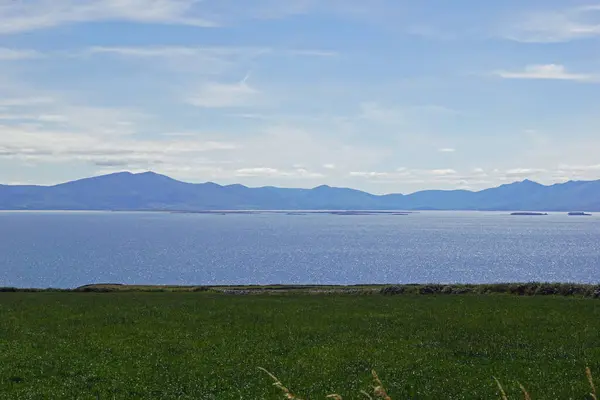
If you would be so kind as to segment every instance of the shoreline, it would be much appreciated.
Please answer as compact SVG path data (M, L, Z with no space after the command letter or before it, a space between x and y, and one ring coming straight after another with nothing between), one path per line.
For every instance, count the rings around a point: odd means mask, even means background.
M0 293L49 293L53 292L72 293L207 293L227 295L308 294L312 295L325 294L384 295L484 295L501 294L523 296L546 296L550 295L572 297L600 298L600 284L551 283L535 282L525 283L460 284L368 284L346 285L191 285L130 285L110 283L91 284L69 289L49 288L30 288L0 287Z

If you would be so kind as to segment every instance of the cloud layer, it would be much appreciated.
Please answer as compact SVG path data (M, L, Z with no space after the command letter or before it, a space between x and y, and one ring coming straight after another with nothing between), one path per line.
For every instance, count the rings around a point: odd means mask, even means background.
M251 0L241 8L239 1L157 0L0 0L0 182L48 183L119 170L155 170L184 180L308 187L324 184L353 187L378 193L461 188L477 189L528 178L546 183L600 178L597 158L600 96L594 85L600 81L600 64L593 58L600 36L600 6L576 1L567 5L553 1L527 5L513 0L477 7L429 1L407 4L391 0L358 1L317 0Z

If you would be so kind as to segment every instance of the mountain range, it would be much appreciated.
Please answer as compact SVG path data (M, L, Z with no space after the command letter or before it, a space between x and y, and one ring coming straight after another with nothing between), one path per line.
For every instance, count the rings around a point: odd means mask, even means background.
M294 189L271 187L250 188L239 184L223 186L214 183L192 184L151 172L135 174L128 171L83 179L52 186L21 185L17 186L0 185L0 210L160 210L183 211L220 210L453 210L544 211L600 211L600 181L574 181L546 186L529 180L522 181L480 191L454 190L428 190L406 195L399 194L375 195L353 189L322 186L311 189Z

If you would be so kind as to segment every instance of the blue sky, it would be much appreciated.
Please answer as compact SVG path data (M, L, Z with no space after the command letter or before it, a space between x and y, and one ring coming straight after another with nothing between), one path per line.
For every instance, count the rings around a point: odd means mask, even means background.
M484 188L527 178L548 184L572 179L600 179L600 56L600 2L565 1L383 0L0 0L0 183L50 184L114 171L155 171L189 182L241 183L253 186L313 187L322 184L353 187L377 193L410 192L422 189Z

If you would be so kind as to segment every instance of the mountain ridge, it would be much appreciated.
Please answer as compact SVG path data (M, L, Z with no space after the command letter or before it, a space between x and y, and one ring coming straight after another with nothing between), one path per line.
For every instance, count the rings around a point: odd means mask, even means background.
M154 172L135 173L127 172L118 172L112 174L90 177L49 186L35 185L0 185L0 210L125 210L129 211L154 210L177 211L227 210L276 210L445 210L518 211L525 210L548 211L600 211L600 181L570 181L546 186L528 179L478 191L461 190L426 190L408 194L393 193L378 195L350 188L321 185L311 189L293 188L280 188L271 186L249 187L240 184L222 185L213 182L199 183L188 183Z

